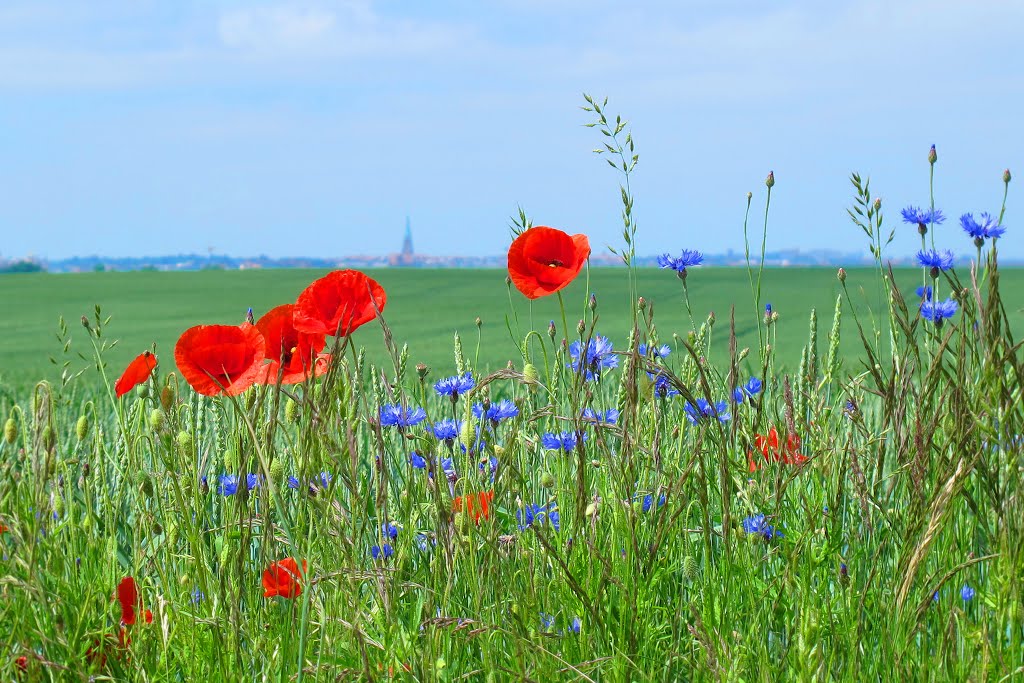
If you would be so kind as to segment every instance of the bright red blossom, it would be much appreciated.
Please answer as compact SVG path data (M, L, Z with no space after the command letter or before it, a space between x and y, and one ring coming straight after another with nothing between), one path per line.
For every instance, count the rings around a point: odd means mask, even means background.
M146 381L149 378L157 364L157 357L148 350L140 354L129 364L124 372L115 384L115 394L119 398L130 391L130 390Z
M554 293L564 288L577 277L591 252L588 239L584 234L569 235L561 230L544 226L536 226L521 233L513 242L508 251L508 269L510 278L518 290L531 300Z
M755 446L761 453L766 463L776 462L786 464L797 465L806 461L807 457L798 452L801 445L799 436L795 434L788 434L785 444L780 447L779 438L776 428L772 425L767 436L759 434L755 436ZM757 471L761 466L752 449L748 454L749 472Z
M325 334L311 334L298 332L293 325L294 304L285 304L271 309L254 324L265 340L265 356L270 362L263 366L257 381L266 384L277 384L279 377L282 384L292 384L304 382L310 375L315 377L323 374L329 368L330 354L320 354L326 345Z
M210 397L222 393L231 396L240 394L252 385L260 374L265 358L265 341L255 326L244 322L241 326L219 325L201 325L190 328L181 335L175 347L175 358L179 371L196 392Z
M294 328L301 333L347 336L360 326L374 319L379 311L383 311L386 303L386 294L380 284L360 271L352 270L334 271L310 284L298 297L293 313Z
M470 493L454 498L452 508L453 512L465 512L471 516L474 522L479 523L480 519L489 519L490 515L490 505L494 497L494 490L475 493Z
M307 562L303 559L301 572L299 571L297 561L290 557L272 563L264 573L262 579L262 583L264 590L264 597L271 597L280 596L289 599L293 599L301 595L302 589L299 579L304 578L307 570Z
M119 602L122 610L121 621L123 626L130 626L135 624L137 619L137 610L142 612L143 618L147 624L152 623L153 617L150 610L144 610L134 577L124 577L117 587L115 597Z

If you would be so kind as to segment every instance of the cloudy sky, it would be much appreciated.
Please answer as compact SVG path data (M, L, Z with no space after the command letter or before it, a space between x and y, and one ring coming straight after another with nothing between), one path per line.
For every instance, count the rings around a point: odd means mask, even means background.
M500 254L509 244L508 218L521 205L536 222L588 234L597 248L620 242L618 178L591 150L603 141L580 108L583 92L610 98L609 109L629 119L641 158L634 181L639 252L741 249L745 193L753 191L755 211L763 211L765 174L775 170L769 247L860 249L865 238L846 218L852 169L869 176L887 211L887 225L897 225L901 206L928 203L928 146L937 144L936 205L951 217L939 234L940 245L971 252L955 218L964 212L999 211L1004 167L1024 173L1024 67L1024 4L1018 0L651 1L561 0L315 0L288 2L189 0L3 0L0 17L0 255L141 255L215 251L238 256L382 253L398 249L408 214L419 252L435 254ZM1024 258L1024 209L1015 180L1010 188L1003 253ZM912 254L917 233L902 226L892 255Z

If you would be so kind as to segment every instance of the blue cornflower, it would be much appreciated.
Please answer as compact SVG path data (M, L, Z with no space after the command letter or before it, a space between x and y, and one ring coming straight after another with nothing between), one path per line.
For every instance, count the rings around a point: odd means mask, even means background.
M671 348L669 345L665 344L659 346L655 345L649 346L645 344L638 344L637 351L640 356L649 356L656 358L664 358L671 354Z
M989 213L984 212L979 215L980 220L975 220L972 214L968 213L961 216L960 220L961 226L969 236L975 239L976 244L980 245L986 238L997 238L1002 237L1006 230L1004 226L999 225L997 220L992 217Z
M931 224L940 224L945 221L945 217L940 209L922 209L913 206L909 206L901 211L903 221L908 224L916 225L926 230L927 226Z
M932 277L937 278L940 271L945 271L952 267L954 258L952 251L948 250L941 252L934 250L928 250L926 251L919 251L916 256L920 266L930 268Z
M947 299L944 301L923 301L920 308L921 316L926 319L933 322L937 327L941 327L944 320L950 318L955 315L958 309L958 305L953 299Z
M449 396L454 403L460 395L469 391L476 385L470 372L467 372L461 376L457 375L440 380L434 384L434 388L437 393L442 396Z
M375 545L371 546L371 555L374 560L377 560L382 558L386 560L393 555L394 551L390 544L385 543L383 546Z
M540 612L540 618L541 624L543 629L547 630L553 628L555 622L555 618L553 615L549 615L543 612Z
M230 496L237 493L239 479L237 475L224 474L219 476L219 485L218 489L221 494L225 496Z
M397 522L389 522L381 524L382 537L390 539L396 539L402 527Z
M490 406L485 412L482 404L474 404L472 410L474 415L479 419L485 418L495 425L500 421L514 417L519 414L519 410L511 400L504 399L499 402Z
M591 408L583 408L581 415L582 420L595 423L616 424L620 413L615 409L609 409L604 414Z
M541 440L544 447L549 450L561 450L567 453L571 452L577 445L581 437L585 440L587 434L579 434L571 432L553 433L545 433Z
M425 411L421 408L411 409L408 407L397 404L381 406L379 414L380 424L385 427L396 426L402 429L416 425L423 421L426 417Z
M287 483L288 487L292 489L296 489L300 488L300 482L298 478L290 474L287 479Z
M322 489L326 489L330 486L332 479L332 475L327 472L322 472L313 479L312 483Z
M655 377L648 372L648 377L654 380L654 395L658 398L669 398L679 394L679 391L675 389L670 379L666 374L659 372Z
M193 604L198 604L204 600L205 596L204 592L198 587L192 591L191 596L191 600Z
M923 286L918 286L915 290L917 297L921 298L927 301L931 301L933 291L931 286L925 286L921 285Z
M703 418L716 418L721 422L727 422L731 417L731 413L728 412L728 404L724 401L719 401L714 404L710 404L705 398L698 398L696 406L688 402L684 408L691 423L695 425Z
M765 304L765 315L769 317L772 313L772 305L770 302Z
M764 514L757 514L743 519L742 526L744 531L749 534L759 534L764 536L765 540L769 541L775 538L783 536L782 532L776 530L774 526L766 523L766 518Z
M686 250L684 249L678 258L674 257L667 253L661 255L657 258L657 262L660 267L674 270L680 278L686 280L686 268L701 265L704 259L702 254L695 250Z
M579 634L581 630L581 619L578 617L574 617L571 623L569 628L570 632L575 634Z
M746 397L752 397L760 393L763 388L763 381L756 377L751 377L745 385L735 389L734 396L737 404L742 403Z
M607 337L597 335L587 341L585 348L580 341L574 341L568 349L572 360L567 366L575 372L579 372L582 367L585 372L585 379L591 381L598 377L603 370L618 367L618 358L613 353L613 345Z
M967 602L974 598L976 593L974 589L967 584L962 587L960 594L963 601Z
M432 427L432 432L437 439L448 442L449 446L454 440L458 438L462 427L462 422L458 420L447 418L439 422L435 422Z
M634 501L641 501L641 510L645 513L650 511L655 505L655 500L652 494L646 494L641 498L639 495L634 497ZM660 508L666 503L666 494L661 494L657 500L657 507Z
M939 590L938 592L937 590L933 592L933 594L932 598L933 602L939 602L940 597Z
M546 520L553 526L556 531L560 531L560 518L557 506L553 501L545 505L533 504L528 504L522 509L516 512L517 525L520 531L524 531L533 525L535 521L541 523Z
M441 458L441 468L447 479L454 481L457 477L454 462L452 458Z
M409 458L410 456L410 465L415 468L422 469L426 468L426 460L421 455L416 452L411 452Z

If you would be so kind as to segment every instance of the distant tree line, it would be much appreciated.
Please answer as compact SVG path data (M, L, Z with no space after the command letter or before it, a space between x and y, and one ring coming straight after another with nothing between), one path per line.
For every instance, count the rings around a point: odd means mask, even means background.
M25 260L15 261L0 265L0 274L28 273L43 272L45 269L42 264L34 261Z

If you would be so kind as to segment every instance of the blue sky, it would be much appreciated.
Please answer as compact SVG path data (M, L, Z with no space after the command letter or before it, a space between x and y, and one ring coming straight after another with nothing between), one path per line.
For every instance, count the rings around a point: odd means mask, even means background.
M846 218L852 169L870 175L893 226L903 205L928 203L927 147L937 144L936 204L953 218L938 233L938 244L966 253L973 250L954 219L965 211L999 211L1004 167L1024 174L1024 48L1018 34L1024 23L1024 4L1018 0L651 1L545 0L218 2L211 0L3 0L0 17L0 255L59 258L87 254L123 256L215 251L235 255L340 255L394 251L400 244L406 215L411 216L417 251L434 254L500 254L509 244L508 219L521 204L536 222L590 235L596 250L621 242L617 178L590 150L602 141L580 108L582 91L604 97L631 122L641 159L634 180L639 252L742 249L742 218L747 190L753 191L755 212L763 210L765 174L775 172L769 246L866 250L863 236ZM1011 185L1003 253L1024 258L1018 180ZM891 254L907 256L918 246L914 229L901 227Z

